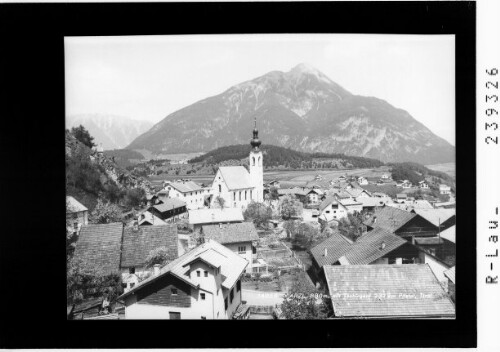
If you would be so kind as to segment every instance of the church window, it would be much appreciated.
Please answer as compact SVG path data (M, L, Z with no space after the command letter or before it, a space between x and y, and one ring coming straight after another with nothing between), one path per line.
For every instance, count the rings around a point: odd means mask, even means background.
M261 159L259 156L258 161L258 166L261 166Z
M253 165L254 167L255 165L255 157L252 157Z
M241 201L241 191L239 191L239 201Z
M236 192L233 192L233 201L236 201Z
M252 190L250 190L250 197L252 200Z
M218 185L219 189L219 193L221 193L221 185L220 184Z
M247 191L245 191L245 200L247 200Z

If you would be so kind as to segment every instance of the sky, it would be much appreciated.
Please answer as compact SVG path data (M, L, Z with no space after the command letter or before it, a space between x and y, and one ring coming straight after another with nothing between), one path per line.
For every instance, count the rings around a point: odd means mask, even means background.
M353 34L303 34L253 35L194 35L160 36L84 37L65 37L66 103L66 115L87 114L109 114L122 116L137 120L147 120L156 123L175 111L210 96L218 95L232 86L276 70L288 71L299 63L305 63L316 68L353 94L376 97L385 100L397 108L404 109L438 136L455 145L455 39L453 35L375 35Z

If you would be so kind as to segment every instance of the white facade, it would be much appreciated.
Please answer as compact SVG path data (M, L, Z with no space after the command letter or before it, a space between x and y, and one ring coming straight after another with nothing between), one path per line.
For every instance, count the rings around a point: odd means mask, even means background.
M248 261L249 264L246 269L247 274L252 272L253 260L254 255L253 254L252 243L253 242L249 241L247 242L232 243L224 244L225 248L226 247L243 258Z
M345 207L341 204L337 202L333 202L326 207L322 210L320 212L319 218L328 222L332 221L333 220L339 220L343 218L347 217L348 212L346 207Z
M207 188L201 188L197 190L182 192L180 190L176 189L174 185L167 183L164 188L164 191L168 192L168 198L178 198L186 203L186 208L189 210L195 209L199 209L204 207L204 200L206 195L209 195L211 189Z
M263 155L261 151L257 151L251 150L249 157L249 167L250 181L254 188L253 197L252 196L253 201L262 203L264 199L263 194Z
M221 197L225 200L224 207L233 208L238 208L245 209L252 200L252 197L254 197L254 189L250 187L236 190L230 190L227 185L224 179L220 170L218 170L212 184L211 193L212 194L211 207L218 207L217 197Z
M451 194L451 187L443 184L442 183L439 187L440 194Z

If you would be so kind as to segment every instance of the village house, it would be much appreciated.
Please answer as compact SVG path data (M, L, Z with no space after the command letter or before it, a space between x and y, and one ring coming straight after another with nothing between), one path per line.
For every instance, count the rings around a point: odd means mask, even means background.
M412 183L410 181L406 180L404 180L401 185L401 187L406 189L411 188L412 188Z
M383 229L378 228L370 232L365 233L354 242L341 235L337 230L330 237L311 249L311 254L313 258L313 267L319 280L324 279L322 270L325 265L352 265L371 264L375 265L384 264L408 264L419 263L419 258L420 252L418 248L412 245L403 239Z
M392 200L388 197L384 198L378 197L361 197L356 199L360 204L361 202L362 210L366 212L371 212L375 211L376 208L381 207L392 202Z
M347 213L354 214L355 212L359 212L360 213L362 211L363 207L362 203L353 198L349 198L345 199L339 199L338 202L344 206L347 210Z
M409 264L407 265L367 265L325 266L324 270L335 318L349 319L455 319L455 306L434 276L428 265L424 264Z
M74 197L70 196L66 196L66 215L67 231L69 232L78 233L83 225L88 225L88 209L84 205L77 201Z
M439 186L439 190L440 194L444 195L448 195L451 194L451 187L447 185L443 184L440 184Z
M164 187L163 192L167 192L167 198L178 198L186 203L186 207L188 210L195 209L204 208L205 195L208 195L209 190L204 188L192 181L186 181L176 182L164 181Z
M148 226L139 227L136 223L133 226L124 228L121 255L120 269L122 276L122 282L126 285L125 291L129 290L139 283L140 279L144 278L151 274L152 268L146 267L146 260L150 252L155 249L162 247L167 249L170 260L174 260L188 250L180 245L176 225Z
M389 174L383 174L381 177L381 179L385 180L389 180L392 179L391 175Z
M201 230L202 226L206 225L217 224L239 223L244 221L244 217L241 209L237 208L212 208L208 209L202 209L190 210L188 211L189 217L189 226L196 232Z
M357 178L357 183L360 185L368 185L369 182L368 181L365 177L361 176Z
M396 201L398 202L405 201L407 198L407 194L403 193L400 193L396 194Z
M245 209L253 201L262 203L264 199L263 178L263 155L260 149L261 142L258 138L258 132L255 121L255 126L253 132L253 138L250 143L252 147L249 156L249 171L243 166L231 166L219 167L212 184L211 191L212 196L211 205L212 207L217 205L217 197L224 199L226 207L231 207Z
M231 319L234 313L242 302L241 278L248 264L246 260L229 249L214 241L210 239L161 268L157 266L153 275L141 282L118 298L125 302L125 319Z
M139 226L162 225L167 225L167 223L158 217L154 215L150 212L146 211L144 212L138 216L138 222Z
M173 219L169 221L179 219L179 215L186 213L187 211L186 203L176 198L169 198L165 199L163 203L152 206L148 208L148 211L157 217L163 220Z
M377 227L383 228L401 237L414 244L414 239L420 237L436 237L439 229L432 223L417 214L402 210L390 206L386 206L381 208L376 209L374 213L367 219L363 223L367 226L369 231Z
M455 209L424 209L416 208L411 212L419 215L436 226L442 231L454 225L456 221L456 213Z
M420 181L419 182L419 188L424 189L428 189L429 187L428 183L424 180Z
M319 203L320 199L323 194L323 193L321 190L317 189L311 189L306 193L306 197L307 203L311 204L315 204Z
M353 198L357 198L356 199L364 197L371 197L371 193L361 188L355 188L353 187L349 189L344 190Z
M347 217L348 209L337 200L334 196L329 196L323 200L319 206L319 215L318 220L323 221L327 223L334 221L338 222L341 219Z
M254 257L256 253L256 245L259 240L259 238L253 222L244 222L242 223L223 224L215 225L203 225L202 230L203 238L213 240L223 245L246 260L247 260L249 264L246 269L246 271L251 273L254 262Z

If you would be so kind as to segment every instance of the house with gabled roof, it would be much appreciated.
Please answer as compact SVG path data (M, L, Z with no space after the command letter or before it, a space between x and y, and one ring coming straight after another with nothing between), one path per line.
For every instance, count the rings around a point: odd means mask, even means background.
M414 213L388 206L375 209L375 212L367 219L363 222L367 227L369 231L377 227L383 228L397 235L402 237L412 243L414 243L414 239L418 237L436 237L439 229L433 224L419 215Z
M253 222L244 222L240 223L221 224L213 225L204 225L202 228L202 234L204 239L211 239L223 245L249 262L246 271L251 273L256 252L256 245L259 240L259 237L257 231Z
M138 222L139 226L147 226L156 225L154 226L163 225L167 225L167 223L158 217L154 215L150 212L148 211L144 211L146 212L141 213L138 218Z
M120 273L121 250L123 230L123 225L120 221L116 223L83 225L81 229L75 246L74 257L97 265L105 274Z
M137 285L119 297L125 304L125 319L231 319L242 301L241 279L248 264L246 260L226 247L208 238L205 242L171 262L162 267L156 266L154 274Z
M441 229L442 231L454 225L456 220L456 209L428 209L416 208L412 210L412 212L419 215Z
M218 224L239 223L244 221L244 217L242 212L240 208L208 208L204 209L197 209L188 211L189 217L189 225L193 230L198 231L205 225Z
M162 220L167 220L171 221L179 218L183 214L187 212L186 203L176 198L168 198L164 199L163 203L154 205L148 208L148 211L154 215Z
M164 188L162 192L166 192L166 198L177 198L185 202L187 209L196 209L203 208L204 204L205 196L209 194L209 189L203 187L192 181L182 180L180 182L176 182L164 181Z
M455 306L435 277L429 266L425 264L388 265L326 265L324 270L335 319L455 319Z
M360 188L353 188L347 189L346 190L346 192L353 198L370 197L371 197L371 193L364 189Z
M79 202L72 196L66 196L66 222L68 227L67 230L69 232L73 232L78 233L83 225L88 225L88 208Z
M347 216L348 208L343 205L335 196L328 196L319 204L319 212L318 221L329 223L333 221L337 222L341 219Z

